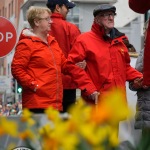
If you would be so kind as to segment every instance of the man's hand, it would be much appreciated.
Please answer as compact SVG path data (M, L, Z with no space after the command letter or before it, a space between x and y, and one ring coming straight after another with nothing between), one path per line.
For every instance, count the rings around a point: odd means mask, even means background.
M138 89L144 87L142 86L143 80L143 78L136 78L133 82L133 87L134 89Z
M86 61L84 60L81 62L76 63L76 65L83 69L85 69L86 65Z
M148 89L149 87L150 86L143 85L142 88L144 89Z
M93 100L94 102L95 100L95 105L99 104L98 103L98 98L100 94L100 93L96 91L94 92L90 95L89 94L89 98Z

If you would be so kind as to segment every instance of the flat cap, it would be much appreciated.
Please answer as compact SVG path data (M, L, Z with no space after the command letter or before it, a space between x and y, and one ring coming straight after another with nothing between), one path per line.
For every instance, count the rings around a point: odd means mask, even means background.
M99 12L111 11L116 12L116 7L109 4L102 4L97 6L96 6L94 10L93 11L94 18Z

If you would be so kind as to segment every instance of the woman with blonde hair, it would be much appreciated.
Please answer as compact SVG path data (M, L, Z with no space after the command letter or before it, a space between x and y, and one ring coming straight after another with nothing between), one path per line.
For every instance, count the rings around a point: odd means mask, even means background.
M66 60L58 44L54 38L48 34L51 29L51 24L52 22L50 16L51 12L48 8L44 7L31 6L27 12L27 19L32 29L24 29L21 34L19 41L17 44L16 49L12 63L11 70L12 68L12 74L17 81L23 88L22 97L22 102L23 108L27 108L31 111L35 113L43 113L46 108L51 107L59 111L63 110L62 109L62 96L63 90L61 74L62 71L66 62Z

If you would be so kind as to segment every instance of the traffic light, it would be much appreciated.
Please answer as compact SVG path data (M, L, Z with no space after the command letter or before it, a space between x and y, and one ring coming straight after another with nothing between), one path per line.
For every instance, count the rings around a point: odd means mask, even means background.
M16 81L13 77L11 80L11 89L14 94L15 92L15 88L16 90L15 83Z
M17 83L17 93L20 94L22 93L22 89L21 85Z

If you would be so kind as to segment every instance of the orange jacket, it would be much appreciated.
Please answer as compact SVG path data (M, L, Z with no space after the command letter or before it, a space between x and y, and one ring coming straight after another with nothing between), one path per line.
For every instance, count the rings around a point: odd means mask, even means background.
M68 57L68 54L72 47L78 35L80 35L80 32L76 25L73 24L66 21L62 15L58 13L53 13L51 16L53 23L51 24L51 28L50 35L54 36L58 42L60 47L62 50L66 58ZM63 86L64 89L74 89L78 87L74 84L74 83L70 76L68 75L66 75L62 74Z
M56 109L58 110L62 110L62 88L63 90L62 84L61 71L66 63L66 59L63 54L56 41L52 36L48 36L48 44L44 43L41 39L34 35L27 29L26 29L22 32L20 40L17 45L11 68L12 70L12 74L21 85L23 88L22 98L23 108L40 108L44 109L49 107L51 106ZM38 87L35 93L34 91L37 84L39 86Z
M110 91L108 90L115 87L118 88L123 88L125 91L125 85L126 81L131 81L135 79L135 78L142 77L142 74L130 66L130 58L128 52L128 50L123 42L124 37L126 36L115 37L114 39L110 39L110 38L105 36L104 33L103 29L98 25L97 24L93 24L92 29L91 31L81 34L77 39L68 57L66 68L75 81L78 85L78 86L83 92L81 93L87 96L91 94L95 91L100 91L101 94L106 91ZM82 69L75 65L74 64L81 61L85 59L87 64L85 70Z
M150 86L150 64L149 66L150 62L150 19L149 21L149 25L147 30L147 34L145 47L144 52L144 64L143 68L144 66L143 71L143 85L145 85ZM129 0L129 5L131 9L138 13L142 13L142 14L149 10L150 8L150 0Z

